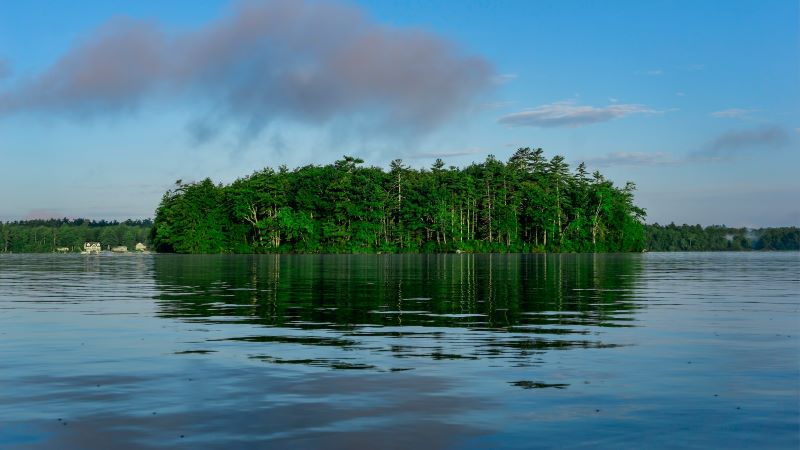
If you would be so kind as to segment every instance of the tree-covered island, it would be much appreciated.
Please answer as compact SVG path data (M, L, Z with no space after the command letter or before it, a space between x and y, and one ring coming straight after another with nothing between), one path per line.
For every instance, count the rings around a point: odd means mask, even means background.
M490 155L485 161L462 168L448 166L439 158L430 169L412 170L399 159L392 162L388 172L379 167L363 165L363 160L348 156L329 165L310 165L290 170L284 166L277 169L265 168L228 185L216 184L209 179L191 183L179 182L166 193L156 211L151 237L155 249L162 252L195 253L291 253L450 252L603 252L642 251L645 247L643 219L646 212L633 203L634 183L618 188L598 172L590 174L582 163L572 172L562 156L555 156L548 160L541 149L521 148L506 163Z
M590 175L583 163L572 172L561 156L546 159L541 149L521 148L505 163L492 156L463 168L447 166L439 158L430 169L415 170L395 159L388 170L363 164L363 160L348 156L327 166L309 165L292 170L267 168L227 185L215 184L209 179L188 183L179 182L163 196L154 220L99 221L84 219L55 219L0 222L0 253L80 251L85 242L99 242L103 249L121 245L131 249L140 241L160 252L197 253L314 253L487 252L598 252L800 250L800 227L754 229L719 226L642 224L646 212L633 203L634 183L619 188L597 171Z

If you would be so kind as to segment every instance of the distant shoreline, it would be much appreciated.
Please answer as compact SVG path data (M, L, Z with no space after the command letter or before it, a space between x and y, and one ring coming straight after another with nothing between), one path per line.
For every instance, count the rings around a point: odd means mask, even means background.
M421 256L428 255L510 255L620 255L653 254L694 253L781 253L800 252L800 249L785 249L781 250L763 249L758 250L752 249L744 249L740 250L682 250L660 251L624 252L532 252L527 253L519 252L438 252L425 253L417 252L393 253L259 253L185 253L163 252L135 252L117 253L105 251L99 254L84 254L80 252L69 252L65 253L53 252L4 252L0 251L0 255L50 255L71 256L76 255L88 257L95 257L99 256L106 257L110 256L114 257L147 256L151 255L186 256L396 256L417 255Z
M119 222L111 221L93 221L85 219L51 219L0 223L0 253L51 253L60 248L67 248L69 254L81 251L86 242L99 242L104 250L120 245L133 251L138 243L143 243L147 249L153 251L151 239L153 221L143 220ZM753 229L718 226L702 227L698 225L653 225L644 225L644 242L643 249L650 252L713 251L765 251L800 250L800 227L777 227ZM306 252L287 249L283 251L239 252L206 252L205 254L415 254L456 253L456 248L449 251L404 251L400 252L376 251ZM465 253L509 253L542 254L542 251L510 252L503 249L488 252L460 250ZM554 254L579 253L549 251Z

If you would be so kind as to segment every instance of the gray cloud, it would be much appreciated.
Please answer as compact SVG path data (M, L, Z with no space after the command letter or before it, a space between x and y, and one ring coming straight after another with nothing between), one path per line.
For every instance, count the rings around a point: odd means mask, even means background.
M497 122L511 126L556 127L569 126L573 127L602 122L634 114L651 113L658 113L658 111L636 104L619 104L615 103L605 107L582 106L576 104L572 101L564 101L540 106L535 108L502 116Z
M599 157L587 159L584 162L591 166L605 167L612 166L649 166L656 165L677 164L682 161L676 159L670 154L662 152L621 152L613 152Z
M439 152L420 152L409 155L410 160L411 159L440 158L455 157L473 155L487 152L483 149L479 148L468 148L466 149L449 151Z
M782 128L777 126L769 126L765 127L747 130L736 130L725 132L707 143L705 147L699 151L695 152L695 156L716 157L738 153L749 150L757 150L767 148L777 149L788 145L791 139L788 132Z
M338 3L280 0L268 2L249 1L238 3L226 16L190 32L172 33L156 22L124 18L112 19L71 49L47 69L0 93L0 115L22 112L58 112L86 116L133 110L144 98L199 100L208 113L188 126L197 141L214 137L218 127L232 122L246 134L258 134L272 119L283 118L316 124L326 123L342 116L364 116L383 129L392 128L426 132L464 109L478 93L492 85L493 69L485 59L465 54L451 42L425 31L393 28L375 23L355 8Z
M496 101L492 102L489 102L481 104L475 107L475 111L482 111L502 109L512 106L516 102L510 101Z
M495 75L492 79L492 81L496 84L505 84L514 81L518 76L517 74L513 73L505 73L507 74L503 74Z
M211 141L219 135L220 130L218 126L210 120L206 118L197 118L190 121L186 126L186 130L188 133L192 144L196 145Z
M780 148L787 145L792 141L788 132L782 128L774 126L751 130L729 131L720 135L707 143L703 148L690 152L684 156L677 156L664 152L626 152L622 151L609 153L598 157L585 159L584 162L591 166L605 167L612 166L643 166L670 165L724 162L749 150L760 150L766 148Z
M12 69L10 63L5 59L0 57L0 81L9 77L12 73Z

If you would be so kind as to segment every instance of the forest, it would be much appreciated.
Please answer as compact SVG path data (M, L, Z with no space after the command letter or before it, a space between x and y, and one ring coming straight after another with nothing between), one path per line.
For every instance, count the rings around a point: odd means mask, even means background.
M75 252L80 251L84 242L101 242L103 249L123 244L131 250L137 241L150 245L152 220L128 220L123 222L81 219L48 219L0 223L0 253L32 253L53 252L60 247L66 247ZM800 228L794 227L763 228L759 229L737 228L715 225L704 227L700 225L661 225L657 224L644 225L645 250L660 252L681 251L738 251L761 250L800 250Z
M123 244L131 250L138 241L150 245L151 220L129 220L122 222L81 219L48 219L0 223L0 253L34 253L51 252L60 247L67 247L74 252L80 251L84 242L101 242L103 249ZM759 229L737 228L715 225L704 227L697 225L673 225L644 225L645 248L650 251L737 251L760 250L800 250L800 228L794 227L766 228Z
M646 248L650 251L730 251L753 250L800 250L800 228L794 227L765 228L761 229L735 228L715 225L706 227L699 225L677 225L673 224L664 226L657 224L645 226Z
M100 242L103 249L119 245L132 249L139 241L161 252L194 253L371 253L496 252L592 252L800 250L800 230L796 227L754 229L719 226L643 224L645 211L634 204L634 183L619 188L597 171L590 175L582 163L572 172L561 155L547 159L541 149L521 148L505 163L490 155L485 161L462 168L447 166L439 158L429 169L413 169L395 159L388 170L363 164L361 159L348 156L327 166L309 165L291 170L266 168L225 186L208 180L185 183L180 180L163 197L156 210L155 219L116 221L77 219L32 220L0 223L0 253L53 252L60 247L79 252L85 242Z
M137 242L148 243L152 221L148 219L144 220L127 220L123 222L101 220L97 221L85 219L65 219L57 219L18 221L4 223L0 222L0 252L9 253L30 253L53 252L58 248L68 248L70 252L82 251L84 242L100 242L103 249L123 244L132 250Z
M521 148L505 163L490 155L486 160L463 168L448 166L440 158L428 169L412 169L397 158L388 169L363 165L364 161L348 155L330 165L309 165L291 170L286 167L263 169L228 185L216 184L209 179L188 183L178 182L164 196L156 212L150 239L159 252L196 253L265 253L482 252L606 252L641 251L645 246L643 220L646 212L633 203L634 183L619 188L597 171L591 175L581 163L573 172L561 155L547 159L541 149Z

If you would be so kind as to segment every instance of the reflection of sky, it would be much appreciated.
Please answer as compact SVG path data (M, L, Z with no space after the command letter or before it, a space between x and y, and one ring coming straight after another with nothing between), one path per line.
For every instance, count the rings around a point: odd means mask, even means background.
M324 447L529 448L533 441L547 447L580 446L621 447L645 443L652 447L668 447L678 441L692 447L796 447L798 351L797 253L754 253L750 254L654 254L621 256L637 262L635 271L613 271L615 255L591 257L604 269L593 272L601 281L622 277L630 288L618 290L620 297L639 305L623 328L588 321L580 328L589 334L561 335L555 329L576 329L576 324L549 324L552 333L528 335L499 328L415 325L411 326L264 326L247 313L210 315L168 307L170 303L202 303L212 298L175 295L204 289L204 283L223 288L211 297L220 305L235 302L243 287L236 272L212 272L206 283L199 268L216 258L181 258L168 255L99 257L72 255L5 255L0 258L0 384L15 388L0 390L0 446L26 443L25 448L108 448L176 447L250 448L255 441L271 448ZM489 345L489 338L508 343L524 339L579 340L617 346L597 347L533 348L524 356L517 347ZM502 268L492 282L512 283L515 256L493 256L494 266ZM426 257L404 257L406 289L426 278L409 263ZM288 269L299 257L288 257L280 269L281 290L302 274ZM550 272L549 278L591 269L585 264ZM524 389L521 382L567 385L559 388ZM352 260L352 278L359 280L358 258L336 257L336 261ZM545 302L549 317L571 316ZM261 271L267 280L277 272Z
M57 215L105 218L151 217L162 194L176 179L197 180L207 176L226 183L262 167L331 162L346 153L363 157L370 163L385 166L397 156L416 167L428 166L438 154L449 164L463 165L492 153L505 160L519 146L543 147L549 156L563 153L570 162L585 160L620 185L629 179L638 183L638 202L649 211L649 221L761 226L798 225L800 213L796 206L798 154L800 103L796 2L737 2L724 8L713 2L623 3L588 5L584 2L490 2L464 7L460 1L412 4L381 1L358 1L353 3L382 26L425 29L451 40L466 53L481 56L495 67L495 83L447 122L429 132L406 136L368 134L358 119L338 118L323 124L277 118L249 145L240 145L232 129L210 144L194 146L186 125L208 110L207 98L192 95L168 101L159 94L123 111L89 118L39 111L4 114L0 100L0 156L4 169L0 191L16 193L0 203L0 220ZM0 94L41 72L110 17L125 15L152 20L171 32L203 26L224 14L228 2L84 2L83 6L37 1L0 3ZM576 122L554 127L506 126L497 122L501 117L530 110L558 112L566 104L583 107L604 118L594 123ZM612 114L619 105L635 105L631 113ZM776 129L782 139L770 139Z

